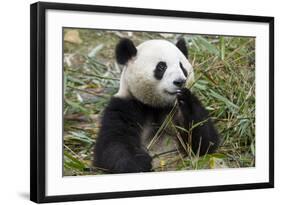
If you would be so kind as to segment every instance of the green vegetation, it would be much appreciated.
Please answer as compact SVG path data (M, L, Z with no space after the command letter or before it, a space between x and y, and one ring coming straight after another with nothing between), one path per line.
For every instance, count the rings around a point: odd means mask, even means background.
M114 47L121 37L128 37L138 44L149 39L166 39L174 42L180 37L184 37L189 47L189 59L195 69L195 81L191 89L200 99L207 108L222 138L222 143L217 153L200 157L193 153L184 158L179 155L173 162L174 170L228 167L234 168L255 166L255 39L248 37L235 37L200 35L163 34L148 32L132 32L107 31L83 29L64 29L64 137L64 175L73 175L98 174L102 171L93 170L92 163L93 156L92 152L100 124L100 115L110 98L117 90L119 86L119 78L122 68L117 65L114 58ZM165 162L160 162L161 167L155 170L165 170Z

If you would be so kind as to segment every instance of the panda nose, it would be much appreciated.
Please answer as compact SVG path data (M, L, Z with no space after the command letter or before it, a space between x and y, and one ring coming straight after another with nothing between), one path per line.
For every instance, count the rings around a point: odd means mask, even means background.
M174 80L173 83L175 85L178 87L183 87L183 86L185 82L185 80L183 79L176 79L178 80Z

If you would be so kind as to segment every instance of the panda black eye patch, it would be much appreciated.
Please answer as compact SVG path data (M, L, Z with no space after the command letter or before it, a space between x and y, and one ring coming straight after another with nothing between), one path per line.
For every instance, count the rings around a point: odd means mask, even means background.
M185 68L183 66L181 62L179 63L180 65L180 67L183 72L185 77L187 77L187 72Z
M156 69L154 71L154 76L157 80L161 80L167 68L167 66L166 62L161 61L156 65Z

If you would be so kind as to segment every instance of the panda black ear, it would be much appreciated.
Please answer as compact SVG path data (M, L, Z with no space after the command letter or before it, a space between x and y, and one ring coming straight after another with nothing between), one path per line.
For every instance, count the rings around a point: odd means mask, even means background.
M180 38L176 44L176 45L178 48L186 57L188 60L188 51L185 40L182 38Z
M137 50L135 46L131 40L126 38L122 38L118 44L117 44L115 52L117 62L120 64L125 65L132 57L136 56L137 52Z

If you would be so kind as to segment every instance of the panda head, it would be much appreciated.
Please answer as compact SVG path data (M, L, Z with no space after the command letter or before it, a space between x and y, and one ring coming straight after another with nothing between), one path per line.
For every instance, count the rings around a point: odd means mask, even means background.
M172 105L175 102L177 91L193 80L193 69L187 58L187 48L183 39L179 40L176 45L175 45L168 41L164 40L148 40L136 47L130 39L123 39L116 45L116 58L118 63L124 65L124 68L121 75L119 92L115 96L123 98L128 98L133 97L145 104L156 107L160 107Z

